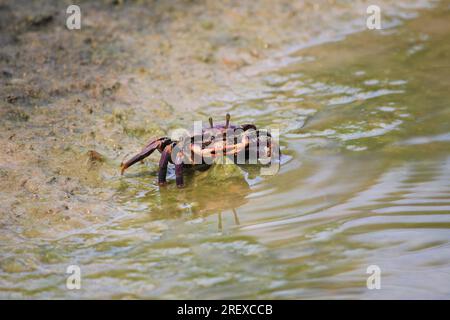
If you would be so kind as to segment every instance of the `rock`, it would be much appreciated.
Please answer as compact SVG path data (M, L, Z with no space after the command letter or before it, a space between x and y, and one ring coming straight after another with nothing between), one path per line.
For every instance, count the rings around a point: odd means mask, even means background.
M102 155L98 152L94 150L90 150L87 152L88 160L91 164L97 163L101 163L105 161L105 159L103 155Z
M57 182L57 178L54 176L48 180L47 183L48 184L55 184L53 183Z
M42 27L46 26L52 22L53 20L53 15L51 14L42 14L40 15L35 16L31 17L28 17L28 22L31 27L39 28Z
M29 115L24 112L20 110L19 110L14 109L10 110L6 113L5 118L11 121L24 122L28 121L30 117L29 116Z
M14 104L16 101L17 103L18 97L14 95L9 95L6 97L6 101L11 104Z
M231 183L236 180L245 180L245 175L241 168L235 164L234 164L232 160L226 157L224 158L219 158L215 159L214 164L206 171L200 174L199 180L207 181L210 185L222 184L226 182L230 182Z
M2 77L7 78L12 78L13 74L12 71L11 71L7 69L3 69L1 72Z

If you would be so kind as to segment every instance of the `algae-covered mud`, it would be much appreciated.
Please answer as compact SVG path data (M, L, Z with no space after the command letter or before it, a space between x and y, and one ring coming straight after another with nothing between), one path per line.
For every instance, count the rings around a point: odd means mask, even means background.
M323 298L383 299L402 298L450 298L450 3L446 1L378 1L382 16L382 30L366 30L367 2L325 1L232 1L228 2L186 1L81 1L82 30L67 30L65 10L70 3L62 1L0 1L0 180L0 298L160 298L254 298L294 299ZM170 166L167 186L157 186L158 154L120 175L119 164L155 136L162 136L177 128L192 128L194 120L223 119L228 111L234 123L254 123L260 128L279 128L282 153L280 172L272 176L262 176L258 168L215 165L208 171L187 173L183 190L175 187L174 170ZM67 288L67 267L76 265L81 269L81 289ZM368 266L376 266L381 272L381 289L367 289Z

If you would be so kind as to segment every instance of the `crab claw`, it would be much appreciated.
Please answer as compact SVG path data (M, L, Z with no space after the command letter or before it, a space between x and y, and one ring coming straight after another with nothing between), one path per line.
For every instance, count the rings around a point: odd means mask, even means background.
M172 142L169 138L165 137L160 138L155 140L152 140L137 154L127 161L120 164L121 172L122 176L124 172L127 168L149 156L156 150L162 151L165 147L166 146Z

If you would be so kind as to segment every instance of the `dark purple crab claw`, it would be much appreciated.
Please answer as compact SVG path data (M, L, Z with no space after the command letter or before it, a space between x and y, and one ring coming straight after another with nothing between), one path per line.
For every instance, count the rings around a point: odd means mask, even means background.
M171 143L170 139L166 137L161 137L163 138L153 139L137 154L127 161L120 164L121 170L121 176L127 168L149 156L156 150L162 151L165 147L166 146Z

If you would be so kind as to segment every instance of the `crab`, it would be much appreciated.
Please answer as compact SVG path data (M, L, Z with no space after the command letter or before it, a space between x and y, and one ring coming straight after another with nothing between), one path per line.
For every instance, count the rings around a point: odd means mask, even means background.
M234 163L239 165L249 163L249 162L259 164L263 163L262 159L268 159L274 154L279 155L279 146L274 142L270 133L264 130L258 130L254 124L250 124L236 125L230 124L230 114L227 114L225 123L214 125L212 117L209 118L209 127L201 129L201 133L186 135L178 139L173 140L168 137L163 137L152 139L149 142L141 151L125 162L121 163L121 176L127 168L149 156L157 150L162 154L159 162L158 185L165 185L167 182L166 178L167 174L168 164L171 163L175 165L176 186L180 188L184 187L184 181L183 174L184 170L188 168L199 169L211 166L218 157L225 157L229 159Z

